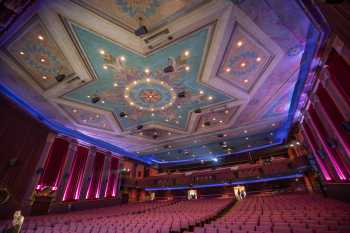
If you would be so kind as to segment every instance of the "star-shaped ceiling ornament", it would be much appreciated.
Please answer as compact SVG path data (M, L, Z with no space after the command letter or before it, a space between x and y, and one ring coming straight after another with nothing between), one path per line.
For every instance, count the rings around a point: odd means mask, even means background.
M64 98L113 112L118 120L122 130L133 130L141 125L150 124L156 124L186 130L191 113L195 114L196 110L207 108L235 100L232 98L200 82L201 71L205 61L206 51L208 47L209 28L205 27L188 35L181 40L172 42L169 46L159 49L146 56L139 54L77 25L70 23L72 31L79 43L79 47L89 63L95 76L95 80L66 94Z

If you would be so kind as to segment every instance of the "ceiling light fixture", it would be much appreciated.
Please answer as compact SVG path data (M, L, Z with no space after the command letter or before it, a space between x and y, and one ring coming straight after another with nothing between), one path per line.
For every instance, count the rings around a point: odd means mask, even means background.
M141 17L138 18L139 22L139 26L134 32L135 35L140 37L148 33L148 30L146 26L142 24L142 22L143 18Z
M184 54L187 58L190 54L190 53L187 49L184 53Z
M22 51L19 52L20 55L24 55L25 53Z
M38 38L40 40L44 40L44 37L42 35L38 35L37 39Z
M238 47L240 47L244 44L243 43L242 41L238 41L237 44Z
M225 72L229 73L231 70L230 66L229 68L228 66L225 70Z
M100 49L99 52L102 56L103 55L105 54L105 51L102 49Z
M256 60L258 62L262 61L261 60L261 57L257 57Z

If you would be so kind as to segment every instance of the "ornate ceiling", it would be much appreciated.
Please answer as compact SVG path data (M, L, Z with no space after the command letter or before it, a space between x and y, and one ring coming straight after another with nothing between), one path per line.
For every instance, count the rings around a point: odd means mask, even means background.
M1 84L13 90L16 94L45 115L48 120L56 121L67 127L135 153L138 158L159 163L171 163L197 161L278 144L284 140L295 112L290 106L294 101L298 102L295 85L309 65L314 51L309 49L309 44L316 44L320 33L310 21L298 1L266 0L262 1L244 0L237 1L213 0L109 0L101 2L96 0L63 0L58 1L39 1L30 8L5 36L0 38L1 48ZM139 17L149 30L148 34L138 37L132 32L139 27Z

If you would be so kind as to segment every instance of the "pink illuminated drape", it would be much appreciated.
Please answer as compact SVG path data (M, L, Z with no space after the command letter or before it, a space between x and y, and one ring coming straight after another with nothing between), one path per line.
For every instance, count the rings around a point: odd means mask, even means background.
M118 183L118 175L119 159L115 157L112 157L111 160L110 169L108 175L107 183L105 191L105 197L108 198L116 197L117 193Z
M317 149L318 151L317 143L316 145L315 140L308 125L304 122L302 126L303 128L304 133L312 150L313 153L316 161L324 178L326 181L330 181L334 178L331 177L330 169L319 155Z
M319 98L320 102L323 107L325 111L325 113L330 120L330 122L334 128L335 133L339 135L339 137L340 143L345 147L343 148L347 151L347 155L350 159L350 134L348 134L342 126L342 123L346 120L340 112L333 100L329 95L327 91L320 85L317 91L317 95Z
M322 124L320 119L318 115L312 105L311 105L308 110L310 117L310 124L312 127L314 132L317 136L327 156L330 161L332 166L334 169L337 176L340 180L346 180L346 177L347 178L345 173L346 169L343 162L338 156L335 149L330 146L328 142L329 139L326 130Z
M78 146L75 154L72 166L65 191L63 197L63 201L67 201L78 200L80 196L81 187L85 168L88 155L89 149L83 146Z
M36 187L36 189L41 189L45 187L51 187L52 190L56 190L58 186L58 184L62 174L61 174L66 161L68 149L69 147L69 142L62 138L56 138L52 145L51 145L43 170L43 172Z
M86 196L86 199L96 199L100 198L100 196L102 177L104 164L105 154L97 151L95 156L94 161L91 177Z

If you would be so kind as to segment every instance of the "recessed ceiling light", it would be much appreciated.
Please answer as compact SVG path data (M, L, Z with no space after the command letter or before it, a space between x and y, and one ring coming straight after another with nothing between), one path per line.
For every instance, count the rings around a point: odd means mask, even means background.
M257 57L256 60L258 62L262 61L261 60L261 57Z
M141 106L138 108L141 110L143 110L143 107Z
M182 117L183 116L179 115L178 118L181 119Z
M135 86L138 82L136 80L132 82L135 84Z
M173 133L169 132L168 131L168 135L171 135Z
M244 79L244 83L248 83L248 79Z
M101 103L104 104L105 102L106 101L102 100Z
M175 89L171 88L170 87L170 91L173 91Z
M150 69L146 68L145 68L144 72L147 74L151 73L150 72Z
M143 134L143 132L140 132L139 135L142 136Z
M24 55L25 53L22 51L19 52L20 55Z
M77 112L77 109L75 109L71 110L75 113Z
M99 52L102 56L103 55L105 54L105 51L102 49L100 49Z
M244 130L244 133L247 134L249 132L246 130Z
M129 87L124 88L127 90L129 90Z
M243 61L240 65L241 67L245 67L246 65L245 61L244 63Z
M99 114L96 114L96 118L99 118L100 117Z
M128 98L128 95L123 96L126 98Z
M152 113L154 110L154 108L151 108Z
M205 93L203 92L205 91L201 90L198 92L202 95Z
M230 66L229 68L228 66L225 70L225 72L229 73L231 70Z
M91 98L91 96L89 95L87 95L87 98Z
M181 109L181 105L177 105L177 108L180 109Z
M212 100L213 98L214 97L210 96L209 95L208 100Z
M238 47L240 47L244 44L243 43L242 41L238 41L237 44Z
M134 104L134 102L129 102L131 103L129 104L133 106Z
M155 115L156 114L152 113L151 116L154 117Z
M224 113L227 114L229 113L229 110L225 110Z
M184 53L184 54L187 58L190 54L190 53L187 49Z
M190 69L190 66L186 66L185 69L187 71L191 70Z
M43 64L46 60L44 58L41 58L40 60Z
M44 40L44 37L42 35L38 35L37 39L38 38L40 40Z
M216 121L216 118L214 117L211 119L214 121Z
M123 61L127 60L126 59L124 56L120 56L120 60Z
M169 122L169 119L165 119L166 122Z
M103 65L103 69L107 70L108 68L108 66L107 65Z
M46 80L48 77L44 75L43 77L42 75L42 79Z
M114 83L113 86L116 87L119 85L116 83Z
M150 78L148 78L147 77L146 82L150 82Z
M223 122L223 120L219 120L219 123L222 124Z

